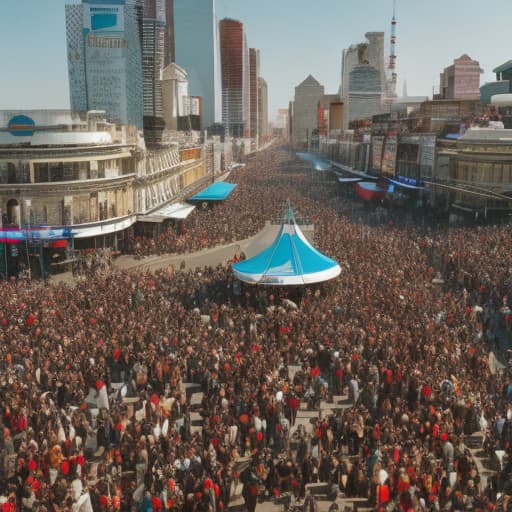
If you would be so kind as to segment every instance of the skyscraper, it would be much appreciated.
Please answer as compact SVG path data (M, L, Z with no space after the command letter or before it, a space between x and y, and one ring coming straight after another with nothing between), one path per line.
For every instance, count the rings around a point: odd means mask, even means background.
M142 64L144 119L144 132L146 141L150 144L159 142L165 126L163 115L162 85L161 80L166 53L166 0L144 0L144 5L142 25Z
M350 100L349 96L350 74L356 66L368 65L376 69L379 75L379 82L381 101L384 97L385 91L386 77L384 53L384 44L385 36L384 32L369 32L365 34L366 41L349 47L343 50L342 59L341 94L346 108L350 111ZM348 128L349 115L344 116L345 129ZM351 95L356 92L352 86ZM355 83L362 83L358 79Z
M222 121L222 104L221 81L220 52L215 0L174 0L175 53L176 63L187 71L189 83L189 94L193 96L202 97L202 114L204 127L208 127Z
M260 138L266 138L269 134L268 104L268 88L267 83L261 76L258 81L258 130Z
M467 54L463 54L462 56L455 60L451 66L446 67L440 75L440 93L441 99L455 99L472 100L480 98L479 85L480 87L480 76L481 72L479 62L470 58Z
M76 111L95 110L105 110L110 121L122 124L134 125L141 129L143 125L142 60L141 49L139 0L83 0L79 5L66 5L66 26L71 109Z
M249 52L250 76L250 136L258 142L259 134L259 85L260 63L260 54L259 50L250 47Z
M352 70L349 75L348 104L348 121L367 119L371 119L372 116L382 112L382 91L381 74L378 69L367 64L355 66Z
M249 53L244 32L243 23L239 21L230 19L222 19L219 24L222 70L222 101L223 105L222 116L222 121L229 136L238 137L250 137L250 76Z
M320 99L324 94L324 87L310 74L302 83L295 87L295 95L293 104L292 125L292 140L293 144L306 149L310 143L313 130L318 128L317 106Z

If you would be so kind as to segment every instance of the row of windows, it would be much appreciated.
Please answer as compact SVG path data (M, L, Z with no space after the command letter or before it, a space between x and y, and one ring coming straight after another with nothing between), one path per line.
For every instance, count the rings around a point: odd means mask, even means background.
M474 163L456 162L454 168L454 178L458 180L483 183L493 183L497 184L512 183L512 163Z
M95 162L88 161L84 162L50 162L34 163L34 183L61 182L108 178L124 175L134 172L132 159L113 159L111 160L102 160ZM26 184L31 183L29 163L22 163L19 167L10 162L0 162L0 184Z
M98 37L89 35L87 41L87 46L93 48L128 48L128 44L126 40L122 38L118 38Z

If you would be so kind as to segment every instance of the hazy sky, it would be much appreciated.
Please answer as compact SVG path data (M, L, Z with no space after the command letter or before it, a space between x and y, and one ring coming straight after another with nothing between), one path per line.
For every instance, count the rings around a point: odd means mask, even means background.
M271 118L278 107L286 107L293 96L295 86L311 73L324 85L327 93L337 93L341 71L341 50L351 44L363 41L365 31L386 31L386 55L389 50L389 31L393 0L217 0L218 16L235 18L244 22L249 46L259 48L261 52L261 74L268 81ZM512 20L512 0L397 0L397 66L399 90L401 94L403 80L407 80L409 95L431 95L433 86L438 87L440 71L463 53L477 59L484 70L481 82L493 80L492 69L512 57L512 49L507 28ZM3 0L0 21L0 108L69 108L67 73L64 8L65 0Z

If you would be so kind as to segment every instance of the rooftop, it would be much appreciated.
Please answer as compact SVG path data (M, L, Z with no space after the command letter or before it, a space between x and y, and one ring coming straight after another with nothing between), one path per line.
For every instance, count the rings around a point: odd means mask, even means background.
M512 69L512 60L508 60L508 61L499 66L494 69L493 68L493 73L498 73L503 72L507 70Z

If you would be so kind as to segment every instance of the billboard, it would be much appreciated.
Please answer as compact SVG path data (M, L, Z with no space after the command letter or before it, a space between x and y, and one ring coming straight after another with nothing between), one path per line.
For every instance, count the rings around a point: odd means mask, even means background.
M384 136L372 136L372 161L371 170L373 171L380 172L382 163L382 157L384 142Z
M382 161L382 167L381 171L383 175L388 176L394 177L396 172L396 164L397 142L397 135L389 135L386 139Z
M436 135L427 135L422 137L421 153L420 160L420 169L421 177L431 178L433 170L435 158L436 144Z
M99 35L104 34L116 34L124 32L125 28L124 17L124 5L103 4L101 3L95 4L85 4L84 23L84 31Z

